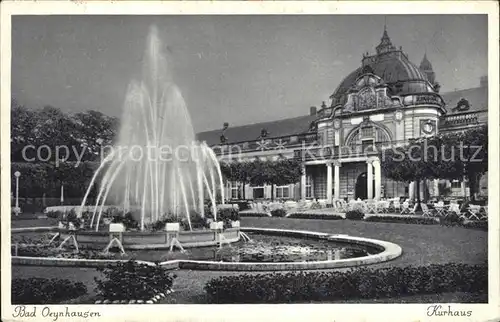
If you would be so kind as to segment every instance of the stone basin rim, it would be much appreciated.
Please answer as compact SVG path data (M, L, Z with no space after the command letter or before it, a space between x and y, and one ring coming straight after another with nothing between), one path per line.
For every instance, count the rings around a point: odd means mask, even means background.
M360 257L335 260L329 260L305 262L281 262L277 263L241 262L222 262L178 259L161 262L158 264L170 270L179 269L222 271L283 271L329 269L335 269L374 264L385 262L398 258L402 255L402 249L399 245L389 242L370 238L350 236L343 234L335 234L303 230L276 229L272 228L240 227L241 232L252 232L264 234L269 233L275 235L301 237L312 237L321 240L327 240L368 246L383 250L379 253ZM75 259L48 257L33 257L11 256L12 261L12 265L41 266L103 267L113 263L125 262L129 259ZM30 227L26 231L34 231L33 228L46 228L49 232L55 227ZM150 261L136 260L137 262L149 265L155 265L155 263ZM22 228L15 231L18 233L22 232Z

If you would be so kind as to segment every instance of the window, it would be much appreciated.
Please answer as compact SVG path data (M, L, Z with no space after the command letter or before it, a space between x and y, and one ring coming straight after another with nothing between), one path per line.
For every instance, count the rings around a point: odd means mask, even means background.
M311 198L313 197L312 182L312 178L309 174L307 177L306 175L306 198Z
M373 150L374 141L373 139L369 139L367 140L362 140L362 151L368 151Z
M264 187L254 187L253 190L253 198L256 199L263 199L264 197Z
M237 183L237 182L234 181L230 183L230 193L231 199L239 199L239 187Z
M462 186L462 181L458 180L453 180L451 183L451 188L461 188ZM465 187L467 188L469 187L469 183L466 179L465 183Z
M363 138L370 138L374 136L373 134L374 132L373 127L365 127L363 128L362 129L362 134Z
M285 199L290 198L290 187L288 186L277 186L276 189L276 198Z

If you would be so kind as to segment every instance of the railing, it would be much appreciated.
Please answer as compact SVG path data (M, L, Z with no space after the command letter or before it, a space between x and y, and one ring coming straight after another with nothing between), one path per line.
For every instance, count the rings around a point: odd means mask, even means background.
M463 126L473 125L478 124L481 120L481 116L487 116L485 111L474 111L472 112L464 112L450 115L446 115L441 118L440 122L440 126L446 127Z
M307 144L313 144L318 141L318 136L316 132L311 133L307 133L288 136L269 138L264 138L257 140L216 145L211 147L214 151L216 155L231 154L242 152L276 150L276 151L283 150Z

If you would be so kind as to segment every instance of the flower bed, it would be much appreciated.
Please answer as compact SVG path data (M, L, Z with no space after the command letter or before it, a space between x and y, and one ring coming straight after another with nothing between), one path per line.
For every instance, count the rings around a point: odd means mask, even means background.
M432 217L428 217L397 215L369 215L363 220L370 222L378 222L395 223L418 224L439 224L439 219Z
M304 219L311 219L332 220L341 220L345 218L342 215L338 214L332 214L316 213L318 214L312 213L292 213L288 215L287 214L287 218Z
M396 298L407 295L428 294L450 292L487 292L488 284L488 270L487 265L472 265L451 263L416 267L414 266L376 269L360 268L347 271L294 273L280 274L276 273L252 275L226 276L215 278L208 282L204 287L209 303L295 303L317 301L326 301L385 298L391 297Z
M87 294L87 288L83 283L79 282L74 283L66 279L50 279L33 277L35 278L21 279L14 279L12 282L12 304L57 304L63 301L73 299Z
M176 276L157 264L153 266L132 261L120 262L105 268L98 268L98 271L102 272L105 277L103 280L95 278L97 285L96 289L97 299L96 304L104 303L102 304L149 303L153 303L162 297L172 292L173 282Z
M240 217L271 217L271 215L270 213L258 212L248 211L244 211L246 212L241 212L239 213Z

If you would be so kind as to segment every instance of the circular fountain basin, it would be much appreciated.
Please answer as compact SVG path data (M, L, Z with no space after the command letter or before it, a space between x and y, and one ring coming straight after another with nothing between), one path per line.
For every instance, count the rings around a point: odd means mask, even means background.
M188 255L176 252L167 257L168 251L158 244L149 244L137 245L133 248L128 247L127 258L122 258L118 255L113 259L97 259L12 256L12 265L57 266L102 267L112 263L132 259L151 265L159 261L162 266L169 269L181 269L235 271L276 271L330 269L375 264L391 260L401 256L402 250L400 246L390 242L373 239L308 231L261 228L241 228L242 232L248 233L254 240L245 245L242 240L232 245L188 249ZM261 241L259 235L267 239L271 236L277 240L283 239L275 248L265 249L263 254L258 252ZM19 234L47 232L56 230L49 227L14 229L12 234ZM326 247L327 252L316 252L315 242ZM280 256L280 244L292 253ZM294 243L289 244L290 239L306 241L306 245ZM206 240L196 241L192 243L201 246L206 246ZM192 238L196 238L203 235L193 233ZM138 239L149 241L156 236L145 239ZM232 228L233 232L237 233L238 229ZM233 251L227 251L233 247ZM162 261L166 257L170 259Z

